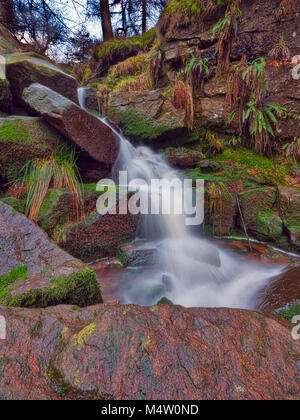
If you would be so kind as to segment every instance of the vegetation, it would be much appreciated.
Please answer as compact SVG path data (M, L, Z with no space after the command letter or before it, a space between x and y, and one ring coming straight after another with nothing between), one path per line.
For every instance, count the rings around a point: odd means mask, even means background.
M300 304L296 303L291 305L286 309L280 310L280 311L276 313L276 315L289 321L292 321L292 319L300 314Z
M28 273L27 266L25 265L14 268L8 274L4 276L0 276L0 303L6 295L7 294L7 290L10 290L9 286L13 283L20 281L26 280L27 276L28 278Z
M70 191L72 195L74 216L78 221L83 215L83 199L80 185L78 172L75 161L75 149L70 150L64 147L60 147L48 158L36 159L28 161L24 168L24 174L22 177L22 184L26 186L27 191L26 208L26 213L31 221L37 222L40 209L48 190L51 186L55 189L65 189Z
M234 40L236 39L238 33L239 23L240 19L241 21L242 13L240 9L241 0L231 0L228 4L227 10L224 17L214 26L213 31L213 36L218 36L219 38L217 46L218 58L218 72L220 73L223 71L228 71L230 62L230 57Z

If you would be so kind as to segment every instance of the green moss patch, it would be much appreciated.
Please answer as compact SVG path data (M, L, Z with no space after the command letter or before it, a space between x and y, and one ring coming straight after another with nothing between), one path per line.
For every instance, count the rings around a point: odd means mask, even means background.
M42 308L64 304L76 305L82 307L90 306L95 304L102 303L101 289L97 281L94 270L85 270L66 276L62 276L57 279L53 277L50 279L48 287L27 289L28 291L21 293L17 292L21 280L25 280L25 274L22 270L23 277L16 278L15 273L10 273L9 278L9 282L3 281L2 293L0 296L0 304L5 306L35 308Z
M8 274L4 276L0 276L0 304L6 296L8 292L8 291L12 289L10 286L14 283L20 281L25 280L28 276L27 266L23 265L15 268L11 270Z
M64 141L60 134L41 119L37 118L27 119L7 119L0 123L0 176L8 181L14 181L20 177L22 169L28 160L39 158L47 157L51 155L56 145Z

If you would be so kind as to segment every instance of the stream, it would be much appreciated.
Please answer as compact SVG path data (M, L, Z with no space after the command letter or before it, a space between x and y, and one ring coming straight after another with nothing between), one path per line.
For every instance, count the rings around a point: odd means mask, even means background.
M146 306L156 304L163 296L174 303L187 307L225 307L249 309L255 309L255 298L258 292L267 286L270 280L282 272L283 267L276 265L270 266L244 260L237 254L216 244L212 241L202 238L197 230L186 226L184 215L178 215L172 214L154 215L141 215L136 235L136 241L133 247L138 254L148 256L141 263L121 269L112 268L98 271L100 278L100 284L105 283L105 288L109 290L109 295L119 300L123 304L133 303ZM152 179L168 179L181 178L182 174L170 166L164 156L153 151L147 147L141 146L136 148L105 119L98 116L98 118L113 130L120 139L120 152L112 172L112 178L117 180L119 171L128 171L128 181L139 178L150 184ZM78 93L80 106L85 109L85 88L80 88ZM151 191L151 194L158 194L162 200L170 198L161 191ZM181 199L175 195L174 201Z

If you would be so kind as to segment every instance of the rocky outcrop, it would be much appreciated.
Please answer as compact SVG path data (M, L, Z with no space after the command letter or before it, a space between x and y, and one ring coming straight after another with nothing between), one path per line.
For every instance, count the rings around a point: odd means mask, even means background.
M60 306L43 310L16 309L0 307L0 315L5 317L7 325L7 340L0 340L0 399L35 399L152 400L216 399L247 400L253 399L268 400L299 400L299 365L300 343L292 338L290 324L270 315L230 309L186 309L176 306L160 305L150 308L134 306L102 305L79 310L68 306Z
M96 117L82 109L73 102L54 91L46 87L39 84L33 84L24 90L23 95L23 99L28 107L33 111L41 116L67 138L89 154L94 159L100 163L113 164L118 156L119 150L119 140L112 130Z
M27 105L23 102L22 94L24 89L35 83L39 83L50 88L74 102L78 104L77 83L76 79L51 63L50 61L45 58L32 53L17 53L6 56L6 76L10 83L10 86L16 105L21 106Z
M41 229L23 215L17 212L11 207L0 201L0 276L12 275L6 289L1 283L1 303L14 306L42 307L61 303L88 304L94 304L102 301L100 289L96 280L93 271L88 271L86 266L81 262L60 249L50 241ZM26 268L25 278L20 279L14 278L14 270L22 266Z

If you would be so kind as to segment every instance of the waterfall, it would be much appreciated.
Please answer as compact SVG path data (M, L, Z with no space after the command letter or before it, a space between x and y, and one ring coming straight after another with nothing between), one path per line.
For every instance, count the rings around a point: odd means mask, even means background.
M242 260L235 255L216 246L210 241L202 238L191 231L185 224L184 216L179 216L172 213L165 215L145 215L141 216L137 232L137 239L145 241L143 246L155 251L155 263L149 266L135 267L127 270L120 276L120 286L122 290L122 302L149 305L156 303L162 296L166 297L174 303L189 307L225 307L254 309L254 298L259 289L265 286L270 279L280 273L280 267L272 268ZM97 117L113 130L120 139L120 152L112 172L112 177L117 179L119 171L127 171L129 181L138 178L143 179L150 184L152 179L170 179L182 177L181 173L171 167L164 156L156 153L146 146L134 147L123 135L118 133L106 118ZM85 88L79 88L79 101L83 109L85 102ZM150 192L154 194L162 194L159 192Z

